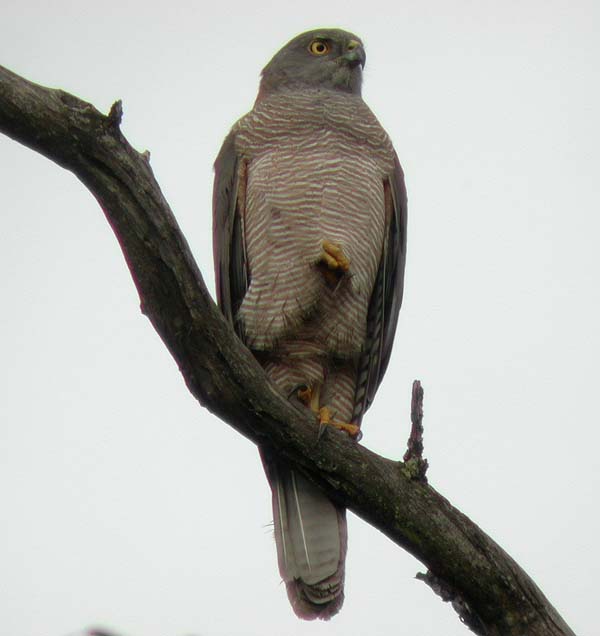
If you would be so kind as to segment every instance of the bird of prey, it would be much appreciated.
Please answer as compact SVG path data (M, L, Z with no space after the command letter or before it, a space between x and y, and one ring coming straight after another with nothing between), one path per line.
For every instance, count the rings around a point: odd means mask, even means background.
M371 404L388 364L402 298L406 243L406 195L403 173L389 137L361 97L362 71L366 60L363 44L356 35L337 29L320 29L300 34L284 46L264 68L254 108L233 126L216 159L213 204L215 270L219 307L284 396L313 411L320 426L330 425L357 437L363 415ZM344 577L347 536L345 512L291 466L266 449L260 450L272 493L274 528L279 567L292 606L298 617L327 619L339 611L344 597Z

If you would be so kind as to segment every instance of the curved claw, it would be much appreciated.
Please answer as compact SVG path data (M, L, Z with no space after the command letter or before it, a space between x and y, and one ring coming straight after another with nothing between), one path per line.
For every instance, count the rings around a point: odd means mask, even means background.
M321 407L318 413L318 417L320 426L330 425L349 434L353 438L357 438L360 434L360 427L355 424L337 421L332 418L330 409L327 407Z

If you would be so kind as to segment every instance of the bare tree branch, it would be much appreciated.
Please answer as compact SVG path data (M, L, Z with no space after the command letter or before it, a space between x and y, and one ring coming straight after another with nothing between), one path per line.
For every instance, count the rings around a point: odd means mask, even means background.
M415 477L427 484L426 472L428 468L428 464L427 460L423 458L423 436L424 430L422 422L423 418L423 404L424 392L420 381L416 380L413 383L411 405L411 432L407 444L407 450L404 455L403 460L407 465L414 466L415 473Z
M380 457L336 430L328 429L317 442L317 425L309 415L289 404L269 382L258 363L238 340L209 295L196 264L149 166L148 155L133 150L120 131L121 104L117 102L106 117L87 103L67 93L32 84L0 66L0 131L75 173L97 199L117 237L140 296L141 306L178 364L189 390L202 404L256 444L269 446L293 463L338 502L345 505L419 559L429 569L425 580L447 600L451 600L462 618L476 634L490 636L565 636L573 633L528 575L495 542L423 480L425 470L410 470L411 461L422 460L418 450L406 464ZM413 432L415 442L421 433Z

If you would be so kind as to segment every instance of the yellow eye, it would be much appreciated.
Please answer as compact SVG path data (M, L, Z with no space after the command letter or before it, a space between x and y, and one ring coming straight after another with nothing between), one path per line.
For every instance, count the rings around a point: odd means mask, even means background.
M317 39L310 42L309 49L310 53L317 56L321 56L327 54L331 50L329 45L327 41Z

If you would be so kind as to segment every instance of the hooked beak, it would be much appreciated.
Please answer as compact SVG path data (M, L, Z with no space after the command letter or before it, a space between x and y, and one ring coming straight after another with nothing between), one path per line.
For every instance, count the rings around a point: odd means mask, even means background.
M348 45L348 49L346 53L341 56L341 60L351 68L355 68L359 64L363 69L366 61L366 56L363 45L353 39Z

